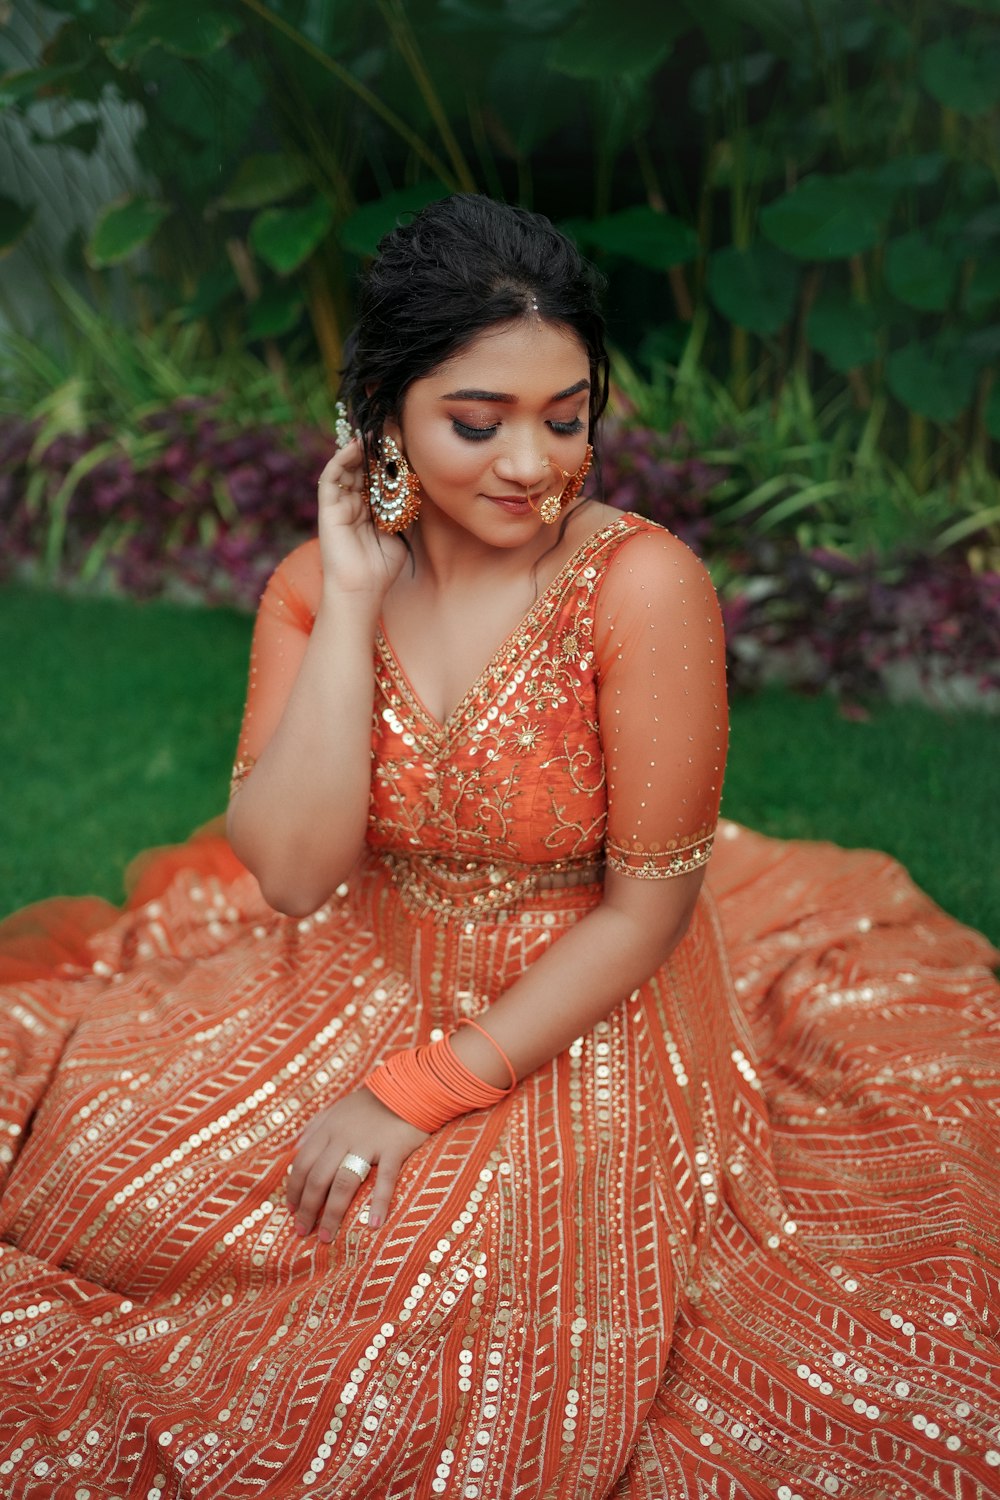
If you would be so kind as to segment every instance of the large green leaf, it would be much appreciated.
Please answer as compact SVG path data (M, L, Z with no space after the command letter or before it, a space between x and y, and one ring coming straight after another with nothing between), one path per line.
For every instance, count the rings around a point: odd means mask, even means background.
M333 223L333 212L328 200L318 195L306 205L288 208L267 208L257 215L251 227L250 242L263 261L279 274L287 275L304 263L329 233Z
M549 54L550 65L557 71L584 80L613 79L623 75L648 76L663 62L677 37L690 28L690 20L678 7L673 10L659 0L620 0L615 4L590 4L580 19L552 44Z
M684 221L671 215L658 213L648 206L637 206L594 221L574 222L577 235L587 244L638 263L653 270L663 270L696 259L701 249L696 231Z
M233 14L201 4L198 0L146 0L135 9L128 28L123 35L108 40L106 44L109 56L120 65L126 66L153 46L158 45L179 56L190 58L202 58L218 51L241 29Z
M925 311L944 311L949 306L955 285L957 266L951 255L932 241L924 231L916 230L891 240L886 248L885 273L886 282L893 295L906 305Z
M890 354L886 363L886 378L890 391L908 410L941 423L953 422L969 405L974 395L977 373L975 365L961 350L938 351L917 339Z
M251 209L264 207L279 202L305 185L310 179L309 168L305 160L286 151L251 155L245 158L219 200L219 206L226 209Z
M120 200L106 208L95 225L86 248L86 257L91 267L100 268L121 263L147 244L170 212L169 205L139 195Z
M835 370L844 373L869 363L876 357L878 319L871 307L855 302L844 294L826 293L816 299L806 317L805 334L809 346L819 352Z
M862 173L851 173L838 176L816 174L807 178L791 192L762 209L760 219L762 230L775 245L800 259L833 260L860 253L876 245L891 208L891 197Z
M35 213L34 207L28 207L6 196L0 196L0 256L4 255L13 248L26 232L30 225Z
M251 339L277 337L291 331L299 322L303 309L302 295L294 284L279 284L268 288L251 308L246 331Z
M263 90L251 66L230 50L204 60L196 66L158 49L146 54L135 67L147 97L145 105L152 130L165 137L160 150L165 154L177 151L177 143L169 138L165 125L182 132L184 136L215 144L220 153L227 154L226 175L215 179L220 185L244 153L244 144L264 102Z
M709 259L707 277L709 295L720 312L732 323L760 335L769 335L776 332L790 320L796 304L800 277L799 265L769 244L760 242L746 249L728 247L714 253Z
M920 56L919 72L922 83L940 103L961 113L973 116L989 112L1000 99L1000 46L992 36L977 30L961 37L945 37L923 49Z
M447 196L449 190L440 182L433 181L417 184L361 206L340 226L339 239L343 248L359 256L367 257L375 254L379 241L395 227L403 215L417 212L429 203Z

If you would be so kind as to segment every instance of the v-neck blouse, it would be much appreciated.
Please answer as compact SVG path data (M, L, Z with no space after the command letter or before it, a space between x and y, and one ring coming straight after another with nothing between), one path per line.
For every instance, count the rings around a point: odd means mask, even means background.
M430 714L411 684L382 628L376 634L369 845L385 854L507 866L553 868L604 861L632 876L654 878L680 874L706 862L718 816L727 734L722 625L714 590L702 565L676 537L642 518L624 513L587 538L503 641L443 724ZM311 630L310 596L318 597L319 548L313 542L276 570L260 610L254 657L272 673L282 670L282 632ZM261 753L254 704L275 690L253 669L239 756L245 766Z
M369 842L385 850L518 865L554 866L603 858L633 874L666 875L697 867L707 859L717 815L724 753L725 715L721 642L711 629L715 598L695 598L701 567L676 539L634 516L621 516L586 539L495 652L443 724L427 711L382 630L376 640L376 714ZM688 684L710 634L715 662ZM613 795L616 809L609 828L609 802Z
M627 518L620 516L589 535L564 563L515 627L508 632L490 655L482 669L445 718L441 720L431 713L415 688L386 631L384 623L380 618L376 638L376 646L389 672L395 675L415 710L431 731L446 738L451 727L460 722L469 705L474 705L485 680L493 675L498 661L507 652L514 637L528 631L536 616L545 611L551 600L578 571L582 559L591 555L596 543L620 533Z

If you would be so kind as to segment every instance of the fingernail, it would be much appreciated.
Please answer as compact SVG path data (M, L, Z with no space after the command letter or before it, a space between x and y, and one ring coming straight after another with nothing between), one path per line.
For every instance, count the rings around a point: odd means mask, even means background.
M322 1228L318 1233L318 1239L321 1243L328 1244L332 1241L332 1235L330 1231Z
M296 1220L295 1227L296 1233L301 1237L306 1236L309 1232L309 1226L302 1222Z
M375 1228L380 1227L383 1221L380 1215L369 1215L369 1226Z

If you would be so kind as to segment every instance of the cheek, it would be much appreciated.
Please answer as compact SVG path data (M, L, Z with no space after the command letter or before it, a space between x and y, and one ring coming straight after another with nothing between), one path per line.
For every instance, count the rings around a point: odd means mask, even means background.
M424 440L413 448L411 460L418 474L431 486L437 485L443 489L464 487L473 482L488 468L490 462L484 449L489 445L479 446L462 440L450 432L437 437Z

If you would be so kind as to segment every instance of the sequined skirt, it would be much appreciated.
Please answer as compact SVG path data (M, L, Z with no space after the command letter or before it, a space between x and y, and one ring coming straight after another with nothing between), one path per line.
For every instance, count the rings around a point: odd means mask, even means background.
M86 941L87 960L10 987L4 1013L12 1081L4 1099L11 1169L0 1218L0 1494L42 1500L67 1496L234 1497L621 1497L800 1494L987 1497L1000 1463L995 1385L996 1228L990 1209L1000 1065L988 1036L996 999L985 943L934 911L887 859L775 844L728 828L689 932L666 967L497 1107L450 1122L406 1161L386 1225L369 1229L367 1183L331 1247L295 1236L282 1201L282 1179L306 1120L350 1090L387 1051L423 1040L486 1006L600 898L600 870L464 869L372 856L340 895L303 922L270 913L248 875L219 875L203 850L157 895ZM927 1069L946 1050L946 1074Z

